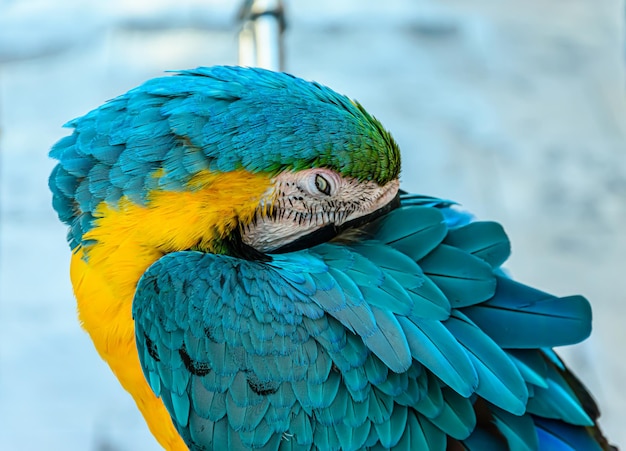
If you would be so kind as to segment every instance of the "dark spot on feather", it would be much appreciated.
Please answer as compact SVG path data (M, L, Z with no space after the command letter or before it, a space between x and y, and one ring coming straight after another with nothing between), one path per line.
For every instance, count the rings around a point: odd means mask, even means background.
M194 360L190 357L186 350L186 347L183 345L178 351L183 363L188 371L193 374L201 377L207 375L211 370L207 363Z
M205 335L207 339L214 343L218 343L217 342L213 334L213 331L211 327L205 327L204 330Z
M156 279L151 279L150 281L150 285L155 294L160 294L160 290L161 291L158 283Z
M253 380L248 377L247 382L251 390L255 393L261 396L265 396L273 394L278 391L278 385L275 383L267 381L268 382L262 382L257 380Z
M183 282L182 287L182 291L185 296L185 297L189 297L193 296L193 294L194 284L188 280L184 279Z
M144 332L145 345L147 349L149 355L156 361L160 361L160 358L155 344Z

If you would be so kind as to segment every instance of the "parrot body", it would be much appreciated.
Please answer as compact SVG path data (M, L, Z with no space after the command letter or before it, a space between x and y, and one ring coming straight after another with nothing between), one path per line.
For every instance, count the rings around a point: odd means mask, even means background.
M70 228L71 276L81 321L101 355L136 402L153 434L166 449L360 450L611 449L596 425L598 411L591 397L550 348L583 341L591 331L590 304L581 296L559 298L510 280L500 268L511 252L507 236L497 223L476 221L449 201L399 192L400 150L386 130L358 104L322 86L287 75L258 69L214 66L152 80L69 124L75 132L57 143L50 154L59 161L50 178L54 208Z

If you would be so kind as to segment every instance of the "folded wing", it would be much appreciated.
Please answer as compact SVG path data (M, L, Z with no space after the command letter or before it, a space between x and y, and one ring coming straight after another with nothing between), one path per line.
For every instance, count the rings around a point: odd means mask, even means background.
M509 241L499 224L473 221L448 203L437 199L405 195L403 206L365 228L362 241L329 243L303 251L273 256L269 262L248 261L227 256L188 251L166 255L150 267L139 282L133 308L141 364L154 392L163 399L179 432L192 449L390 449L444 449L455 442L467 449L485 449L485 443L503 443L511 449L536 449L543 443L567 444L581 435L602 450L594 424L597 412L590 397L548 348L580 341L590 334L590 308L581 296L558 298L510 280L499 268L509 255Z

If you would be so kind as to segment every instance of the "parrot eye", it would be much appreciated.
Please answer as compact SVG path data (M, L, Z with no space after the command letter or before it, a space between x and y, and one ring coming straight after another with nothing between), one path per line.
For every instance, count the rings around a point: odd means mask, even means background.
M315 177L315 185L318 190L322 193L326 195L330 195L330 193L331 189L330 184L324 177L318 174Z

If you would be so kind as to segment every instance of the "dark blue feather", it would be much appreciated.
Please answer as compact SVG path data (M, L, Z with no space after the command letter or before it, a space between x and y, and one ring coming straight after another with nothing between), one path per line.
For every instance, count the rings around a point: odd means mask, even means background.
M407 255L416 261L421 259L438 246L446 236L447 228L444 222L442 214L436 209L419 206L407 206L390 213L381 221L377 222L372 231L377 239L391 246Z
M451 230L447 235L444 242L449 245L457 247L487 262L494 268L496 268L503 264L509 256L511 249L509 240L500 224L493 222L482 222L477 221Z
M478 385L476 389L477 394L499 407L514 414L520 415L525 412L528 399L528 393L526 385L517 368L506 355L503 350L499 347L473 323L461 313L457 311L444 323L446 327L467 350L470 358L478 375Z
M543 418L538 418L534 420L537 425L537 431L539 439L540 449L560 450L574 450L599 451L604 448L590 435L583 429L558 421L551 420Z
M482 260L457 248L442 244L424 258L419 263L423 270L448 298L453 307L463 307L485 301L493 296L496 286L496 281L490 266Z
M503 348L535 348L560 346L581 341L588 337L591 331L590 315L591 311L589 303L582 296L575 296L560 298L542 292L503 277L499 277L495 295L488 301L468 308L463 312Z

